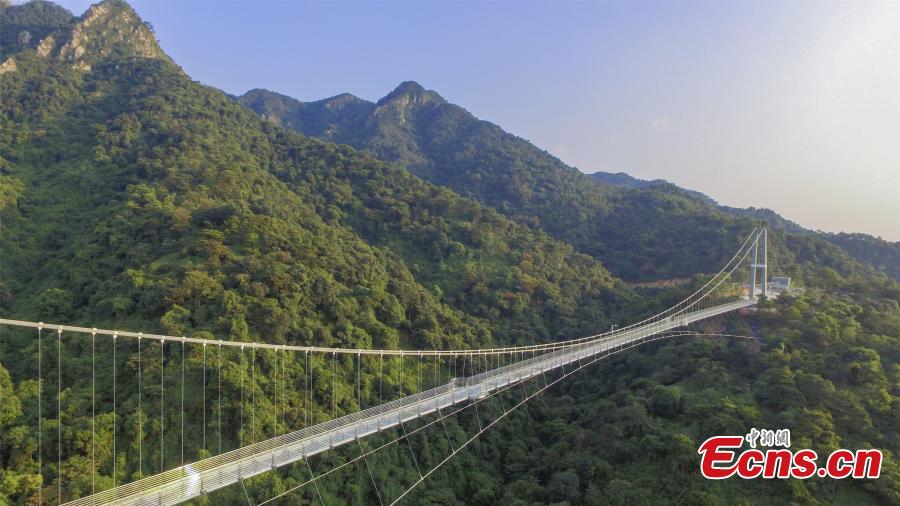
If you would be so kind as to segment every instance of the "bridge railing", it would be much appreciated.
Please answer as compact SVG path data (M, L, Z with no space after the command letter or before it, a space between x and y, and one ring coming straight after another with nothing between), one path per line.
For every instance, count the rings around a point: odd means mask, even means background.
M440 397L448 404L463 402L499 388L537 375L539 371L551 369L619 347L632 346L677 327L749 304L749 301L737 301L698 311L675 319L669 318L583 344L533 357L467 378L455 378L446 384L374 407L212 457L178 468L67 503L75 505L102 504L119 501L129 504L171 504L197 496L262 472L367 434L366 425L371 428L377 418L377 431L397 424L407 415L414 417L434 410ZM421 406L430 404L432 409L420 410ZM355 434L354 428L363 427L364 431ZM382 415L386 423L381 425Z
M228 463L256 456L275 449L307 439L326 434L338 428L376 417L451 391L464 385L461 379L455 378L446 384L374 407L363 410L257 443L249 445L152 476L123 485L68 503L74 505L97 503L101 504L147 491L187 476L185 469L189 467L194 472L200 472L218 468Z

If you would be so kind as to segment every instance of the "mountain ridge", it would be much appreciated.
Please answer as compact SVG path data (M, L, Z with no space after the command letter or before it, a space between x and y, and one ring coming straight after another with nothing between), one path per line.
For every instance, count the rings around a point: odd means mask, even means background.
M601 190L615 220L597 242L638 235L675 225L695 243L633 250L648 262L717 267L725 262L705 249L719 246L730 256L750 220L700 219L707 209L672 188L619 191L591 185L581 190L543 158L489 127L452 121L460 110L425 103L426 116L408 115L407 128L427 119L433 127L409 139L409 149L446 146L449 161L472 162L455 148L479 149L478 167L497 167L498 175L469 170L465 176L521 195L501 195L506 202L536 205L497 210L351 147L306 136L255 115L219 90L191 80L167 57L145 57L132 51L132 42L109 38L109 45L84 49L89 65L79 66L28 47L14 54L16 69L0 74L0 312L8 317L230 340L366 348L457 349L507 343L531 344L587 335L649 316L681 300L706 280L698 275L681 287L629 290L594 258L527 222L582 220L578 206L548 214L547 200L560 188L575 196ZM614 354L576 381L562 383L486 432L464 453L455 450L519 400L519 393L456 416L367 458L378 462L366 470L331 466L359 456L336 449L319 461L328 472L314 489L294 489L310 478L311 467L286 465L200 499L211 504L237 504L292 491L285 501L332 504L387 502L451 455L454 459L408 497L415 504L656 504L678 497L687 504L827 502L895 504L900 498L896 419L900 288L822 241L772 230L770 250L808 289L761 304L758 311L731 315L697 331L753 336L757 339L673 338ZM444 369L416 359L310 355L228 352L217 356L223 403L211 402L211 354L192 346L179 358L177 343L136 343L98 339L96 366L93 341L73 333L44 337L44 376L36 376L34 357L42 355L33 329L0 329L0 503L62 502L206 457L214 448L200 448L216 431L226 453L249 438L268 438L401 397ZM712 484L696 471L696 447L711 434L731 434L772 425L794 429L793 444L824 453L842 447L884 447L884 472L878 481L725 480ZM492 366L465 358L433 384ZM402 125L370 125L387 152ZM432 137L468 126L473 144ZM281 366L281 413L269 397ZM344 96L328 112L350 114L353 101ZM693 208L694 221L665 221ZM543 179L526 161L552 171Z
M765 222L773 229L783 229L796 234L817 236L839 247L851 255L854 259L884 272L896 280L900 282L900 241L891 242L869 234L840 232L834 233L809 229L781 215L776 211L768 208L738 208L721 204L711 197L701 192L682 188L663 179L647 180L635 178L624 172L612 173L599 171L589 175L593 178L607 184L629 188L643 188L670 185L701 201L712 203L719 209L734 216L748 218Z
M377 158L399 164L432 183L443 185L492 207L516 221L544 231L603 261L616 275L630 281L644 281L689 276L699 266L669 260L647 263L643 258L667 258L660 248L697 247L696 231L708 227L737 227L745 220L769 223L773 228L824 239L843 250L852 251L856 259L895 276L900 269L900 257L886 269L884 263L891 258L891 246L885 246L879 262L871 262L856 248L847 249L827 235L818 236L769 209L727 207L701 192L682 188L662 179L651 181L636 179L623 172L584 174L543 150L489 122L480 119L414 81L405 81L375 103L347 94L306 103L278 93L254 89L236 100L272 122L324 140L348 144L373 154ZM645 239L619 233L624 229L636 230L635 215L643 215L643 229L651 230ZM725 252L722 246L709 243L704 247ZM609 247L608 240L622 241L622 247ZM621 253L631 248L632 256Z
M581 252L597 257L617 276L632 282L691 276L705 264L715 264L726 254L725 238L717 239L702 231L714 229L729 231L731 241L748 231L751 219L723 211L711 200L669 184L656 184L627 189L598 182L529 142L477 117L458 105L449 103L417 83L405 82L376 103L354 99L351 114L322 112L323 106L331 101L301 102L284 95L255 90L236 100L271 121L321 139L352 145L380 159L402 165L416 175L470 197L501 212L507 217L575 246ZM402 111L391 114L377 114L378 103L395 102L405 96ZM703 253L690 259L664 251L697 248ZM411 99L431 92L435 100L420 102Z
M113 56L170 59L161 49L149 24L145 23L124 0L106 0L90 6L83 15L76 17L63 8L41 0L34 0L27 3L3 8L0 14L0 22L14 27L10 36L1 38L4 63L9 69L16 65L13 56L5 56L20 51L34 50L40 56L66 62L79 71L89 71L92 64ZM15 41L10 39L17 30ZM40 36L34 37L32 31Z

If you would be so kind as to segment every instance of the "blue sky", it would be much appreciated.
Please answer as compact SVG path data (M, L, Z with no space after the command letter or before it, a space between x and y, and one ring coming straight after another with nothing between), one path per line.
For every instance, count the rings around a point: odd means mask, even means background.
M375 101L404 80L415 80L475 114L529 140L584 171L624 171L640 178L663 178L706 193L728 205L770 207L805 226L830 231L861 231L900 241L900 2L876 3L508 3L446 3L154 2L134 1L136 12L153 24L163 47L193 78L235 94L262 86L306 101L346 92ZM91 2L65 1L58 2L80 15Z

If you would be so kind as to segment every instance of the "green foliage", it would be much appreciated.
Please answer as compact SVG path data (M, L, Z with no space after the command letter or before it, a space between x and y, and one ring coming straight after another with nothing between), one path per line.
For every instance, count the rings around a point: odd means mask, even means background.
M826 238L846 251L856 260L873 266L885 272L896 280L900 280L900 242L890 242L864 234L854 234L840 233L838 234L828 234Z
M314 140L259 119L220 92L191 81L168 58L146 51L148 41L123 41L123 34L147 29L122 2L104 2L106 19L78 63L26 49L15 54L17 69L0 76L0 258L0 312L2 316L233 340L371 348L455 348L558 340L637 320L683 298L701 282L699 276L670 289L628 289L587 252L605 258L634 279L693 272L726 261L749 223L724 217L670 189L616 191L588 184L554 159L409 82L377 105L386 120L371 132L336 131L371 141L364 147L474 197L468 199L347 147ZM760 341L678 340L623 354L499 422L408 498L416 504L639 504L672 501L703 504L746 502L897 502L897 400L900 393L898 284L861 267L838 248L819 239L772 232L772 251L784 272L806 285L806 292L766 302L757 316L712 322L713 330L760 335ZM3 329L0 343L0 503L33 503L39 490L52 502L61 480L65 499L113 486L180 463L180 402L185 408L185 459L192 461L222 449L328 419L414 391L422 377L446 382L445 365L414 360L290 355L197 347L119 340L113 364L111 340L44 331L40 350L33 331ZM696 444L710 434L742 432L753 426L788 426L802 445L824 451L842 446L881 448L889 452L883 478L873 482L705 482L696 473ZM376 491L392 498L420 478L415 466L430 469L523 394L514 392L480 407L382 452L292 497L300 501L375 503ZM249 495L268 498L310 478L307 461L248 481ZM351 124L370 113L371 105L345 95L311 107ZM318 471L330 470L383 438L312 459ZM216 505L244 502L243 490L227 489L201 501ZM36 431L39 399L42 403L42 453ZM316 116L312 129L335 123L332 116ZM281 369L283 375L278 410L273 395ZM39 389L35 359L39 351L44 359ZM112 372L120 379L112 414ZM466 371L491 364L460 361ZM105 363L91 364L92 346ZM691 247L669 238L687 236ZM223 402L214 401L221 381ZM64 462L56 465L58 441Z
M7 6L0 5L0 59L4 59L8 55L23 49L36 46L43 38L58 29L63 28L71 24L74 18L68 10L51 2L40 0L32 0L24 4Z
M622 174L595 173L588 177L522 139L509 134L493 124L481 120L413 82L406 82L375 104L347 94L307 104L267 90L251 90L237 100L271 122L287 126L311 136L347 144L369 152L380 159L400 163L416 175L484 203L513 220L544 232L573 246L577 251L597 257L615 275L631 281L654 280L686 277L727 261L734 247L749 231L751 221L764 222L783 236L807 243L826 264L842 263L842 276L860 267L847 265L850 258L886 272L897 280L898 245L860 234L825 234L808 231L768 209L738 209L720 205L700 192L685 190L664 181L641 181Z
M265 90L253 90L237 100L267 119L310 135L364 149L380 159L401 163L418 176L478 200L510 218L573 245L577 251L599 258L614 274L632 280L653 279L686 276L727 261L736 240L749 231L748 221L737 221L717 211L711 203L697 201L671 185L635 190L618 188L596 182L524 140L474 116L415 83L406 82L375 104L345 94L319 102L305 103Z
M456 348L555 339L608 326L608 313L619 310L608 301L629 297L596 260L505 218L491 210L348 148L317 141L268 125L218 91L192 82L166 58L149 58L113 37L106 46L89 46L90 69L28 50L16 53L17 69L0 77L3 95L0 152L4 181L0 275L3 281L2 314L10 317L251 341L370 348ZM118 416L98 420L100 447L95 465L83 461L90 428L89 386L77 379L92 375L84 341L66 338L61 350L65 363L60 412L44 410L46 491L62 478L66 498L87 492L92 471L109 485L115 460L121 480L158 465L160 438L165 449L174 450L174 421L157 416L156 402L175 408L178 395L163 396L161 384L177 382L181 360L177 344L145 345L139 356L134 342L121 343L115 366L120 378L134 379L140 371L144 391L139 394L133 381L117 393ZM223 356L222 392L232 404L222 407L225 448L276 429L271 401L276 357L261 353L250 368L250 352ZM285 422L289 428L330 418L333 405L339 413L358 410L353 362L341 360L331 364L316 356L309 366L295 358L282 365L295 386L312 377L310 399L293 390ZM3 363L19 382L34 377L35 335L4 330ZM367 362L360 377L366 401L411 391L426 366L407 363L404 375L375 382L377 364ZM200 350L189 350L185 362L195 368L187 387L188 415L195 420L211 409L200 404L203 383L197 376ZM119 2L104 2L96 12L111 16L103 29L118 33L137 21L118 15L129 11ZM106 365L98 390L100 414L111 411L111 369ZM63 468L53 467L56 418L63 418ZM188 433L190 459L203 454L195 423ZM262 398L241 420L241 392ZM25 433L37 414L32 397L28 413L15 419ZM17 480L36 469L29 450L16 472ZM44 405L56 408L56 393L45 387ZM34 495L36 488L16 488L15 501ZM49 364L57 357L50 341L42 349ZM115 433L120 445L114 454L109 439ZM100 343L108 358L111 344Z
M858 316L875 307L897 315L896 291L882 294L889 299L839 296L813 291L799 297L788 297L749 319L758 341L705 338L678 339L645 346L640 353L616 356L570 382L562 383L552 395L535 397L526 410L486 434L480 450L461 454L459 468L446 472L438 485L450 487L460 504L467 502L463 483L476 474L478 481L500 481L488 502L510 504L554 503L583 504L664 504L679 496L678 504L782 504L792 502L827 504L893 504L900 495L900 481L896 477L898 440L896 409L900 398L897 380L900 335L884 336ZM881 448L887 454L881 478L874 480L727 480L715 483L699 477L696 450L700 442L715 434L744 434L751 427L792 429L792 448L814 448L821 456L838 448ZM837 338L841 331L833 329L835 340L826 345L802 337L816 314L844 319L843 327L859 328L852 336ZM734 329L743 319L735 314L722 322L709 322L710 330ZM847 304L857 305L862 311L847 314ZM486 449L495 447L503 449L495 454ZM797 317L786 316L796 309Z

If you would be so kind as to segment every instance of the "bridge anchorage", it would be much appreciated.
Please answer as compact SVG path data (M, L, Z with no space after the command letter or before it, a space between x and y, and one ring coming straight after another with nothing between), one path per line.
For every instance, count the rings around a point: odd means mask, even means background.
M164 505L184 502L292 463L305 462L311 457L355 442L362 453L341 466L363 461L368 469L368 454L400 441L459 412L497 396L521 385L524 397L488 424L459 446L433 468L423 473L414 457L420 479L392 501L396 503L464 447L519 406L565 378L606 357L650 341L698 333L687 328L690 324L755 305L760 297L775 297L779 293L767 280L767 229L755 228L724 267L695 292L671 308L636 323L607 332L571 340L525 346L451 350L353 349L242 342L0 319L0 326L32 328L38 383L35 427L38 431L37 474L56 483L56 503L74 505ZM62 464L63 372L68 347L84 351L88 343L91 356L91 397L90 494L72 498L58 472ZM44 331L56 334L55 363L46 364L56 372L55 407L42 405L42 398L52 398L52 389L46 389L45 357L54 347L45 343ZM136 402L121 406L116 398L123 372L137 363L137 371ZM116 440L127 435L138 444L136 463L120 470ZM229 355L226 373L232 378L239 368L240 403L223 399L223 359ZM43 419L57 422L57 462L42 460L51 450L43 446ZM404 435L367 453L360 442L370 435L400 428ZM357 387L344 401L359 410L338 417L336 382L340 371L342 383ZM332 393L313 392L312 370L326 371ZM200 399L185 399L186 371L203 393ZM319 479L309 466L310 480L260 503L269 503ZM98 366L104 379L110 382L99 397L96 393ZM535 392L528 393L524 383L533 378L543 378ZM111 353L97 366L97 337L103 349ZM424 425L408 433L406 423L421 418ZM180 442L180 458L167 457L166 447L178 447ZM213 440L206 435L215 429L216 454L201 459L212 452ZM229 433L222 414L238 423ZM263 376L265 393L256 384L257 369ZM385 381L396 399L384 400ZM151 467L148 457L158 450L159 462ZM160 385L148 394L147 377ZM104 424L103 441L98 440L98 419ZM112 448L112 452L97 452L98 442ZM97 477L103 470L105 487L98 487ZM331 418L321 422L330 404ZM134 425L124 426L127 417L133 417ZM251 392L245 392L245 381L250 380ZM191 415L185 420L185 403ZM79 377L79 371L64 376ZM138 478L125 483L128 475ZM186 454L185 433L189 434Z

